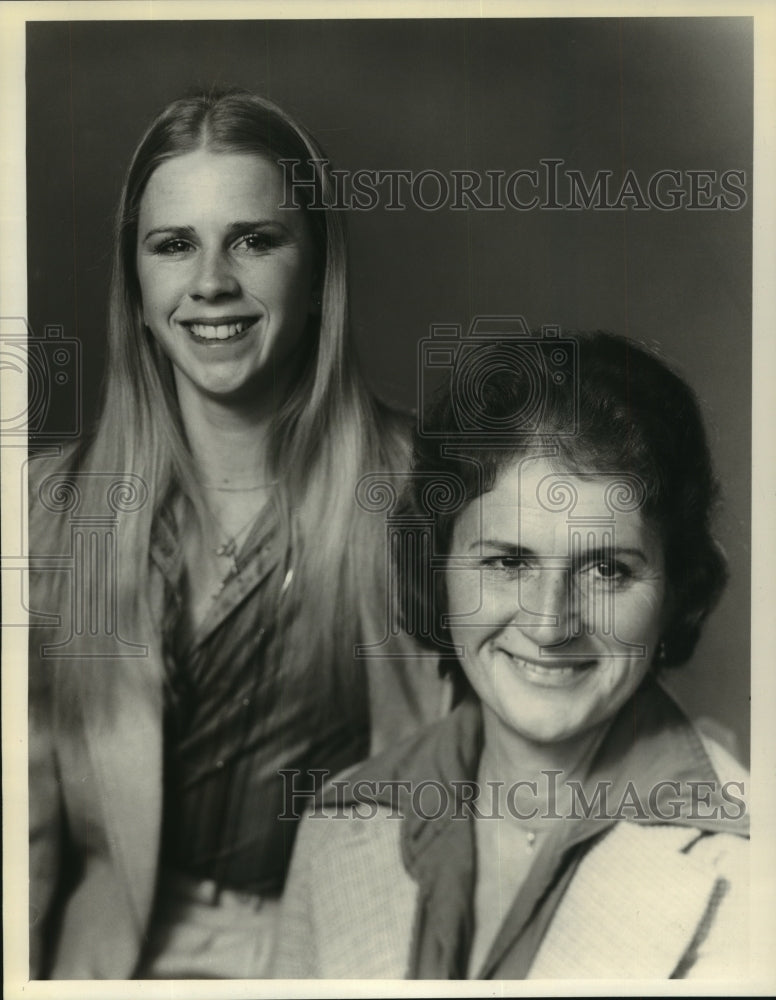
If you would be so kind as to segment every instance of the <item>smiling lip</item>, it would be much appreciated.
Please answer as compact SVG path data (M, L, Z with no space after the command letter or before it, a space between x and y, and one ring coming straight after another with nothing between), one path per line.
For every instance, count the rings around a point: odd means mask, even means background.
M573 684L582 678L591 667L598 662L594 659L580 660L574 663L567 660L555 660L538 661L521 657L511 653L499 646L499 651L516 667L520 675L532 683L547 687L562 687Z
M208 343L231 341L245 334L256 321L257 317L233 317L229 316L210 319L199 319L182 321L182 325L188 330L190 334L197 342Z

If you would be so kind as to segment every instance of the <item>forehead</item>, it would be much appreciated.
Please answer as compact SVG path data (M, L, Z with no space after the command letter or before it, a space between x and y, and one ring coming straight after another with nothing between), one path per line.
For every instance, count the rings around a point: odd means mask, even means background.
M284 221L301 212L297 209L280 209L285 197L284 179L280 169L273 161L257 154L241 153L218 153L203 149L180 155L165 161L151 175L141 199L140 212L148 214L167 213L172 216L179 212L222 216L243 219L249 209L276 216Z
M471 536L494 537L517 544L526 544L530 537L565 535L574 527L595 533L616 524L619 535L642 536L650 532L642 513L643 488L639 480L630 474L600 473L593 471L583 474L567 471L545 458L528 457L517 460L505 466L498 475L493 489L473 501L460 515L455 531Z

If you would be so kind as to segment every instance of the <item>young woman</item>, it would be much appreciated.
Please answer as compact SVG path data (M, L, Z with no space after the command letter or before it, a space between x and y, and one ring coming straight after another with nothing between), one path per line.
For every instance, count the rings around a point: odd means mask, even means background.
M321 772L352 764L378 743L442 709L443 694L434 677L399 659L376 661L367 686L364 661L353 658L356 644L377 644L389 632L385 608L384 526L354 503L355 484L365 472L402 467L406 449L403 425L370 395L358 374L347 324L345 243L339 215L309 207L333 202L322 151L303 129L266 100L241 92L176 100L152 123L133 156L119 206L108 334L109 356L103 406L93 437L54 463L39 462L31 484L31 552L75 556L75 573L40 572L32 581L33 608L58 616L58 628L32 631L30 685L31 977L36 978L262 976L272 947L275 913L293 843L294 823L280 820L290 797L310 789ZM297 182L292 198L279 160L292 160ZM97 551L100 519L110 525L104 559Z
M526 339L461 347L449 390L430 411L416 440L416 473L396 527L429 515L430 497L440 496L429 544L415 546L420 558L401 575L412 620L429 623L426 639L450 656L465 696L451 714L334 783L314 817L303 822L286 891L276 973L283 977L456 979L721 978L738 981L747 974L748 858L745 773L722 747L698 733L656 679L661 671L686 663L725 580L724 562L709 529L716 488L699 410L690 388L660 361L628 340L601 334L540 343Z

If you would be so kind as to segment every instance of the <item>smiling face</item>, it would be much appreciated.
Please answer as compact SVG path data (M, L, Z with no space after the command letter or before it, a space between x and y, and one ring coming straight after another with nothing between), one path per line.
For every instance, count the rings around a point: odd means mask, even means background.
M251 399L285 381L294 370L310 316L314 308L314 248L305 217L301 209L279 209L285 198L282 171L270 161L254 154L213 153L203 149L166 160L152 174L141 199L138 225L137 264L144 320L173 364L179 392L196 393L226 401Z
M665 618L666 590L662 544L637 509L614 513L605 498L616 477L581 477L559 471L542 458L525 458L503 469L492 490L468 504L454 526L446 583L453 642L463 647L462 667L483 704L486 726L498 726L534 743L557 743L580 736L611 717L639 686L654 655ZM561 509L560 497L577 495L573 508ZM571 488L562 494L561 482Z

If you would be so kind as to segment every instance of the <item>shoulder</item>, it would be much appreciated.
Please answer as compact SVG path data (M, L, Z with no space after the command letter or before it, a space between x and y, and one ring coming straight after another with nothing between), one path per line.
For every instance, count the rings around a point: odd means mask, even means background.
M71 475L75 467L77 455L77 446L71 446L61 452L44 452L31 455L27 466L28 484L27 502L30 516L30 551L39 551L49 538L59 530L59 525L66 517L69 509L72 490L66 485L67 477Z
M79 451L79 444L74 444L63 448L59 448L37 452L30 455L28 465L29 484L40 485L49 476L57 473L65 475L71 472L76 468Z
M745 782L748 786L749 774L748 769L742 764L732 750L733 740L732 735L710 719L703 718L692 721L692 725L702 744L717 777L721 783L732 782Z
M747 864L749 842L746 837L720 829L720 832L712 833L688 825L672 824L650 824L622 821L616 824L591 852L607 856L608 862L625 867L638 861L637 867L643 872L646 868L664 868L668 856L679 856L694 868L733 876Z
M279 938L274 960L274 976L288 978L402 978L406 973L410 931L417 898L417 887L404 868L401 845L401 821L380 806L368 807L363 804L332 813L309 813L301 821L282 902Z
M409 439L415 425L416 418L413 411L388 403L374 395L374 406L376 417L383 426L391 430L401 437Z
M379 434L382 447L394 468L402 469L407 467L410 461L413 431L415 424L415 418L413 414L386 403L377 397L373 397L373 412L375 425Z
M440 718L426 724L400 741L365 760L338 777L345 780L350 789L363 782L388 784L401 782L415 784L431 780L464 779L474 776L479 758L481 731L481 718L479 704L472 699L465 699Z
M630 882L634 907L651 899L665 920L675 925L677 933L690 934L678 977L724 975L727 967L741 970L745 965L749 902L749 839L728 832L710 833L690 827L666 825L642 825L625 822L615 826L607 855L607 872L618 882L618 891Z
M325 788L320 802L302 818L295 845L288 890L294 893L303 882L310 895L326 900L332 891L354 891L381 883L389 897L395 880L410 879L404 866L402 840L409 797L420 784L466 773L469 768L465 758L468 746L475 754L479 732L479 715L475 706L464 702L446 717L424 727L398 744L339 774ZM464 758L458 756L463 747Z
M531 977L570 978L607 978L611 977L657 979L680 978L727 978L746 975L748 892L746 875L748 842L744 838L726 833L712 834L677 824L648 824L620 821L594 843L581 862L563 898L531 971Z
M375 874L375 866L382 862L397 862L401 866L401 819L397 816L367 788L358 786L370 783L356 779L354 783L358 792L345 803L341 802L335 805L331 799L306 813L301 819L294 848L293 865L302 869L308 867L319 877L322 885L328 883L334 876L342 886L352 882L366 884Z

